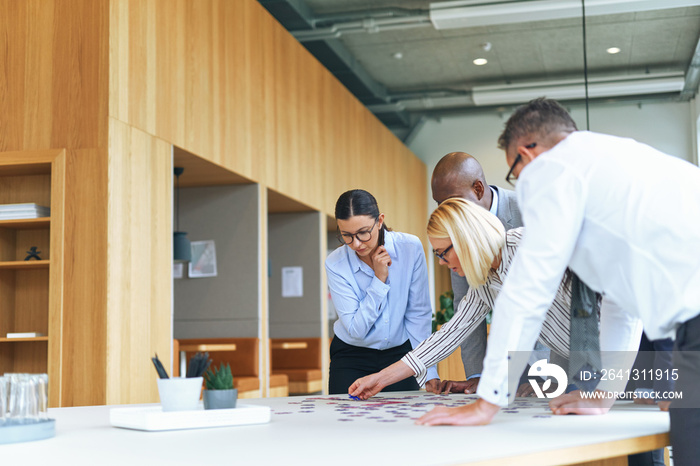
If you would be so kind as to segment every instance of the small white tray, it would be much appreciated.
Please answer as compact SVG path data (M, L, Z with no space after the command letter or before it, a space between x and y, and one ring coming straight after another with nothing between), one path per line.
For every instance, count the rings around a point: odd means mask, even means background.
M115 408L110 409L110 422L112 426L145 431L157 431L204 428L256 424L269 423L271 416L271 409L267 406L247 405L238 403L236 409L222 409L206 410L202 409L182 411L163 412L161 406L145 407Z

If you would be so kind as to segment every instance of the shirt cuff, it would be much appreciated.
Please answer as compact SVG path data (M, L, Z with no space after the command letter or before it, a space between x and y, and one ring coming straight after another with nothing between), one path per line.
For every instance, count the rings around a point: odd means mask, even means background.
M508 377L503 377L501 383L493 383L493 377L482 377L477 388L477 395L481 398L488 402L499 406L504 407L514 400L516 390L511 391L509 390ZM515 387L517 390L517 382Z
M468 376L466 380L470 380L474 378L479 378L481 377L481 373L478 373Z
M483 381L480 381L477 390L477 395L481 398L490 403L502 407L506 407L509 402L510 395L507 391L506 383L501 386L486 386Z
M440 379L436 366L431 367L427 369L426 377L426 381L434 379Z
M413 370L418 384L419 386L423 386L426 380L427 370L426 366L417 358L410 351L400 360Z
M375 276L372 280L370 284L370 288L374 288L379 294L385 295L389 292L390 287L388 283L385 283L380 280ZM388 282L388 277L387 280Z

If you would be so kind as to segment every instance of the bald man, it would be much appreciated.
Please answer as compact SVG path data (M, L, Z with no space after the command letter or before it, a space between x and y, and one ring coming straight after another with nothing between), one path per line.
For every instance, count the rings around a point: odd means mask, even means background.
M447 154L437 163L432 174L431 185L433 199L439 204L449 198L463 198L474 202L496 215L507 230L523 226L519 209L517 204L515 192L488 185L481 166L473 156L464 152L453 152ZM486 351L486 324L484 320L461 345L461 353L468 384L459 385L470 393L475 393L481 372ZM460 277L456 272L451 272L451 281L454 294L455 307L467 293L468 285L465 277Z

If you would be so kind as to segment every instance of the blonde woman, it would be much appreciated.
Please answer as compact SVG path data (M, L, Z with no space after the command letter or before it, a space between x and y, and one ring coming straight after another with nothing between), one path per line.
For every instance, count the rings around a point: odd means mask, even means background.
M514 258L523 234L523 227L506 231L497 217L472 202L457 198L445 200L432 214L428 224L427 233L435 254L443 265L467 279L470 287L468 293L461 301L453 318L396 363L377 373L359 379L348 389L351 395L366 399L374 395L387 385L411 376L415 377L419 384L424 380L427 369L449 356L483 319L492 308ZM555 299L549 309L539 337L543 344L567 358L569 353L569 332L571 289L570 280L563 279L558 287ZM641 330L638 320L626 316L615 307L606 306L606 312L601 312L601 349L635 351L638 347ZM528 357L524 357L518 374L523 370ZM444 382L439 389L446 389ZM608 343L604 349L603 342Z

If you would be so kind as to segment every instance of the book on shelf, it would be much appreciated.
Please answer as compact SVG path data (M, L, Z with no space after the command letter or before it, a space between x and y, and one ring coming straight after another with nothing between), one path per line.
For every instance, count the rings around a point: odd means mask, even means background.
M50 216L50 207L40 206L34 203L24 203L22 204L0 204L0 220L21 219L48 217Z
M37 218L50 217L50 214L32 213L20 213L4 214L0 213L0 220L11 220L30 219Z
M44 333L38 332L9 332L6 337L9 338L30 338L46 336Z

